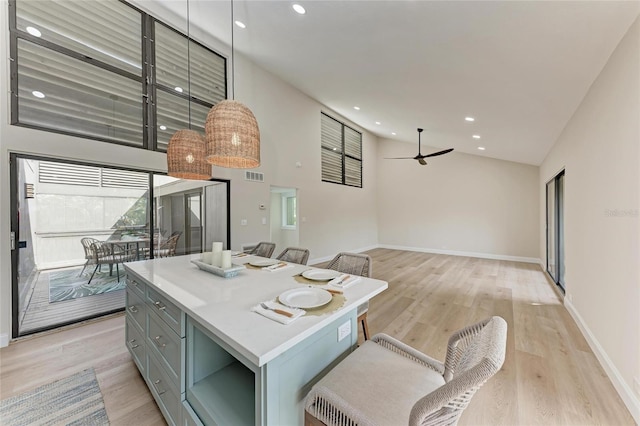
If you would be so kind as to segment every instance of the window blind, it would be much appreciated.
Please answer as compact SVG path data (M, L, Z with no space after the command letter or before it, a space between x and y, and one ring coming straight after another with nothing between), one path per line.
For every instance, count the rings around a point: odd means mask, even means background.
M226 97L226 59L147 14L119 0L84 1L72 0L15 0L15 26L11 27L12 52L16 54L12 64L12 99L11 122L41 129L166 152L169 139L178 129L191 128L204 134L204 124L209 109ZM191 99L191 127L189 121L189 103ZM190 71L186 62L189 55L191 62Z
M321 151L322 173L322 181L336 183L351 186L362 187L362 134L327 115L323 113L321 115Z

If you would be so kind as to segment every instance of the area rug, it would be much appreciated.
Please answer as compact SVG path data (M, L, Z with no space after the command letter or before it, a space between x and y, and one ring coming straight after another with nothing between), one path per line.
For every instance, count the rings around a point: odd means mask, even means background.
M51 303L95 295L123 289L126 287L124 268L120 267L120 281L118 281L115 267L113 273L110 277L107 266L104 271L96 271L95 275L90 284L88 283L92 270L90 270L83 275L79 275L81 268L68 269L57 271L48 272L49 278L49 300Z
M39 426L58 425L71 425L75 426L86 425L109 425L109 421L105 410L103 398L93 369L89 369L68 377L39 387L31 391L0 401L0 424L4 426L16 426L35 425Z

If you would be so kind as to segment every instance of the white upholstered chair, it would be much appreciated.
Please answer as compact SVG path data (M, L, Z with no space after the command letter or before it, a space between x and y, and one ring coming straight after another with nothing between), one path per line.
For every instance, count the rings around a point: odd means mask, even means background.
M331 260L327 266L327 269L332 269L347 274L357 275L365 277L371 277L372 273L372 261L370 256L362 254L341 252ZM368 301L358 306L357 313L357 321L362 324L364 337L366 341L369 337L369 333L367 319L367 315L369 307L369 301Z
M353 426L394 425L428 426L433 425L455 425L474 394L487 380L500 370L505 358L507 331L507 324L503 318L495 316L455 332L450 338L444 364L384 334L378 334L351 353L315 385L307 396L305 404L305 425Z

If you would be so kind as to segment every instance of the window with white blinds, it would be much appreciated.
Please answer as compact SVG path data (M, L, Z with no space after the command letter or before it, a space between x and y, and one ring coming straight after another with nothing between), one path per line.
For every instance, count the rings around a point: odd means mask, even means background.
M176 130L189 127L189 101L191 101L191 128L203 132L206 115L210 108L226 97L226 59L145 13L120 0L82 1L72 0L10 0L12 98L11 123L30 127L165 152L170 138ZM187 61L187 42L191 61L190 94Z
M349 186L362 187L362 134L347 126L343 123L323 113L321 115L321 151L322 173L322 181L341 184Z

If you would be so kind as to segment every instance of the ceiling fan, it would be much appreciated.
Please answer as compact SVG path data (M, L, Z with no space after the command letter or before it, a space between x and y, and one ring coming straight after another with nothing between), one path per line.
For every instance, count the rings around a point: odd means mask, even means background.
M420 136L423 131L423 128L418 128L419 142L419 149L418 154L414 157L403 157L385 158L388 159L414 159L418 161L420 165L425 165L428 163L424 159L429 157L433 157L441 155L446 154L454 150L453 148L448 149L433 153L426 155L421 154L421 143Z

